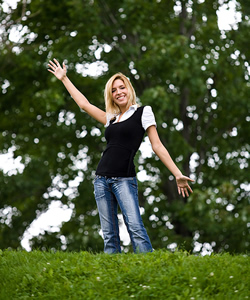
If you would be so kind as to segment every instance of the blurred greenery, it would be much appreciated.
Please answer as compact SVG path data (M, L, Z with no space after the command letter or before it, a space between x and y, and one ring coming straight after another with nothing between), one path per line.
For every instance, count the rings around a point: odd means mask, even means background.
M216 12L222 4L227 5L230 1L210 0L153 1L131 0L86 0L58 1L33 0L18 2L17 8L7 10L4 1L0 1L0 88L0 113L0 151L3 155L13 148L15 158L20 157L25 167L23 172L0 172L0 248L20 248L23 235L35 218L47 210L52 200L59 200L73 209L71 220L62 225L59 233L46 232L31 240L31 247L101 251L103 247L92 184L96 167L105 144L103 127L79 109L62 85L47 70L47 62L54 57L68 65L68 76L93 104L104 109L103 92L107 79L117 71L127 74L134 86L141 105L151 105L156 117L158 131L162 141L181 170L196 180L192 186L194 193L188 198L183 199L178 195L173 177L155 155L145 157L139 152L136 162L138 171L147 173L146 181L139 181L140 205L144 208L143 219L154 248L183 248L188 251L201 252L211 249L216 252L227 251L233 253L246 252L249 248L249 217L250 213L249 196L249 97L249 1L238 0L236 9L241 15L241 21L227 31L218 29ZM90 73L89 68L98 66L98 74ZM75 188L71 188L75 181L81 183Z

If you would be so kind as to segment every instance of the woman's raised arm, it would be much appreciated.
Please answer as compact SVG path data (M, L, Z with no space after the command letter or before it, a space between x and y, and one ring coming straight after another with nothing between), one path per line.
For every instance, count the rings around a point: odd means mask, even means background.
M81 108L92 117L103 124L106 124L106 112L91 104L87 99L74 85L67 76L66 74L67 72L65 64L63 62L63 67L61 67L59 63L55 58L54 61L50 61L48 65L49 69L47 70L50 72L54 75L60 80L61 80L65 87L68 91L79 107Z

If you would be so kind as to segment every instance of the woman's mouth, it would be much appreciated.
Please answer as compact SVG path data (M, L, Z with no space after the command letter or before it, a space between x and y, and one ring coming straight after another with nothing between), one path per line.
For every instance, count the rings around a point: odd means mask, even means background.
M116 99L120 101L124 99L125 97L125 95L123 95L116 98Z

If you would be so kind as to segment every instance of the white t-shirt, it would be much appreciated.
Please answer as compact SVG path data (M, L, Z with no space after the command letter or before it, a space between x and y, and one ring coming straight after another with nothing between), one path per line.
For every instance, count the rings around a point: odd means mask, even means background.
M151 106L145 106L143 110L142 117L141 116L142 125L145 131L147 130L147 128L153 125L157 126L156 125L156 123L153 111L152 110ZM137 109L137 105L136 104L131 106L130 107L122 116L119 122L125 121L126 120L134 114L134 113ZM108 127L110 123L110 120L115 117L112 115L107 115L107 122L105 126L106 127ZM120 114L116 116L116 120L112 124L117 123L117 122L119 118Z

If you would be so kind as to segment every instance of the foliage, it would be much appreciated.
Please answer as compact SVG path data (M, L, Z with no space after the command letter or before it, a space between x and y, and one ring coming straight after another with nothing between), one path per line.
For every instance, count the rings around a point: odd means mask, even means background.
M226 254L207 256L203 257L190 255L186 252L178 252L172 253L164 251L156 251L152 253L135 255L131 254L112 255L102 254L92 254L88 252L69 253L61 252L54 253L35 251L29 253L25 252L3 251L0 258L0 299L27 299L33 297L37 299L51 298L56 299L78 299L82 298L93 299L148 299L235 299L239 300L248 298L249 292L249 257L243 255L233 256Z
M173 178L159 160L153 155L146 157L138 154L138 170L147 174L146 180L139 183L141 205L144 209L143 218L154 248L168 248L177 245L188 250L202 251L209 242L214 251L244 252L249 246L248 221L249 209L249 185L247 172L249 153L248 135L249 127L249 49L248 45L249 11L246 1L238 1L237 9L242 15L242 21L230 31L219 31L216 12L223 1L148 1L137 0L57 1L33 0L18 2L17 8L5 12L0 4L1 16L0 75L1 97L0 142L2 154L13 148L15 157L20 157L25 167L23 172L6 174L1 171L0 182L1 217L0 232L0 248L18 248L23 235L34 219L47 209L52 200L59 200L73 209L71 220L63 225L59 233L47 233L32 240L32 246L60 248L65 245L68 250L102 250L102 242L99 232L100 227L91 184L98 161L105 144L102 126L80 111L62 86L46 69L49 59L56 57L59 61L66 60L69 77L91 102L104 109L103 96L104 85L111 74L120 71L128 75L134 86L140 102L144 105L151 105L156 116L160 137L181 170L196 180L193 196L183 200L178 196ZM88 75L87 66L99 65L99 75ZM19 35L18 39L13 37L16 30ZM62 245L61 237L65 238L66 244Z

